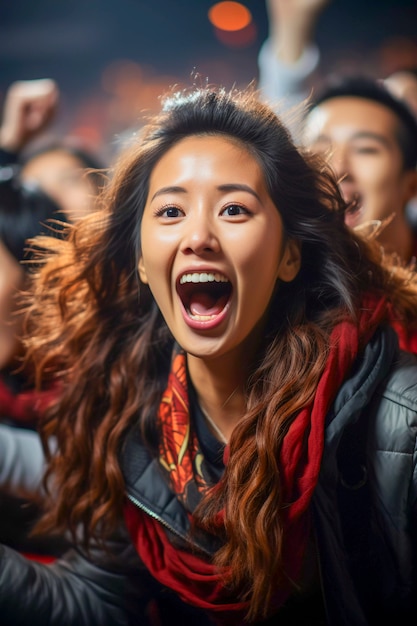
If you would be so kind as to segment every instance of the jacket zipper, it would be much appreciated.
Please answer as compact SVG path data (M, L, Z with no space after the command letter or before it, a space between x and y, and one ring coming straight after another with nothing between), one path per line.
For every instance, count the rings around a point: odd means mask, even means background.
M127 493L128 498L135 506L141 510L146 514L154 519L166 528L172 533L190 545L197 548L202 551L211 556L210 552L199 545L191 541L189 537L181 533L173 527L160 516L153 511L147 507L133 496L131 494Z

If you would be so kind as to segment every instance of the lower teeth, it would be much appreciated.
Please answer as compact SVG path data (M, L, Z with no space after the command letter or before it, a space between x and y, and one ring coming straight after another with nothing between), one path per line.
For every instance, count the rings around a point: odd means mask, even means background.
M195 315L190 312L189 311L189 315L193 320L202 321L207 321L215 318L217 316L215 315Z

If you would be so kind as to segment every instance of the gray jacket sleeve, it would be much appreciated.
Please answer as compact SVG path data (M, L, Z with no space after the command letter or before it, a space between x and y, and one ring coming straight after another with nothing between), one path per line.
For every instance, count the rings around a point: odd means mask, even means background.
M6 546L0 545L0 619L2 626L124 626L139 625L148 626L149 622L146 616L146 606L149 600L152 583L144 568L127 536L122 536L109 544L109 553L94 548L88 558L77 550L71 550L62 558L50 565L46 565L29 560Z
M258 85L261 99L271 106L278 115L282 116L287 126L291 131L294 139L297 143L301 142L302 117L305 112L304 108L299 110L300 106L306 102L311 93L311 84L313 75L319 64L320 54L317 46L313 43L307 47L298 61L288 65L281 62L274 53L271 42L268 38L261 47L258 57L259 78Z
M27 429L15 428L0 423L0 490L17 496L31 498L42 494L42 479L45 467L45 460L40 438L37 432Z

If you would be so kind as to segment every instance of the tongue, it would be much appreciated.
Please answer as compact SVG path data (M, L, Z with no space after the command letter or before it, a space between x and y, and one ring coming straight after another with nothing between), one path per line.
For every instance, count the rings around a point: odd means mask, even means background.
M207 316L218 315L223 309L227 301L227 297L225 295L218 298L213 297L205 292L195 292L192 296L189 306L189 309L192 315Z

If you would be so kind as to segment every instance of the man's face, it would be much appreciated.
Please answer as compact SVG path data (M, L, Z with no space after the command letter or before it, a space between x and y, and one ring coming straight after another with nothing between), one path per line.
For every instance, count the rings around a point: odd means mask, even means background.
M326 154L340 182L340 188L346 201L355 205L346 215L346 223L352 227L392 218L391 222L380 236L386 249L396 247L393 241L393 231L397 223L404 222L404 207L413 194L413 172L404 170L402 154L397 137L398 119L394 112L383 105L363 98L347 96L339 96L325 101L315 108L307 117L305 129L305 143L314 151Z

